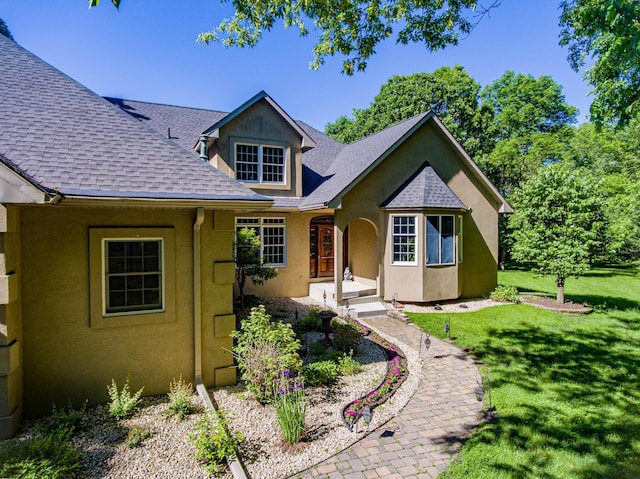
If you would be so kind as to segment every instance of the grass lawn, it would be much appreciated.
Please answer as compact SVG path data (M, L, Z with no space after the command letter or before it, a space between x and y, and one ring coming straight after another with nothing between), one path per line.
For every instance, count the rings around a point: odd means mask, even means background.
M491 378L493 404L500 417L478 428L464 446L460 456L441 477L450 478L640 478L640 277L634 269L598 269L580 279L568 278L565 287L566 299L590 304L596 308L591 315L574 317L543 310L527 305L505 305L470 313L451 314L451 334L455 344L470 350L487 365L480 369ZM520 290L556 293L553 278L540 278L527 271L500 271L499 283L516 285ZM436 314L410 314L412 321L436 336L443 337L443 316Z

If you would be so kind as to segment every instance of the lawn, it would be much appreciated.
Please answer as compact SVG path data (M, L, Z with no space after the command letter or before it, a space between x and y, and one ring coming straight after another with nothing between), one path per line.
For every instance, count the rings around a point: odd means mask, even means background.
M591 315L574 317L522 305L499 306L471 313L451 314L451 335L456 344L469 350L486 365L480 369L491 379L493 403L500 417L479 427L465 444L458 459L440 476L447 478L640 478L640 275L634 269L598 269L581 279L567 278L565 291L567 299L588 303L596 308ZM516 285L520 290L555 293L553 278L540 278L527 271L500 271L499 283ZM443 316L436 314L410 314L412 320L433 335L443 336Z

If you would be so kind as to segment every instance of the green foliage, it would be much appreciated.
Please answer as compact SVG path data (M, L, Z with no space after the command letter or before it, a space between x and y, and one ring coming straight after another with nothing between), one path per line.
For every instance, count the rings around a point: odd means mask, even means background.
M442 475L446 478L474 479L526 477L569 478L634 478L640 468L640 370L637 366L640 356L640 278L634 268L599 268L567 284L567 294L577 302L602 305L601 311L578 317L563 315L522 304L501 306L451 316L456 325L456 345L473 350L473 356L484 363L492 384L492 401L500 416L497 420L480 425L462 448L459 458ZM551 280L528 271L499 271L499 281L528 291L551 292L556 288ZM435 336L443 337L441 317L435 314L409 314L412 321Z
M591 118L597 123L615 122L625 126L631 119L640 117L640 57L637 52L640 38L640 3L635 0L562 0L560 22L562 29L560 45L569 45L569 63L574 70L579 71L587 62L592 64L583 75L593 88L594 100L590 108Z
M295 328L303 332L319 331L321 327L321 321L317 314L319 310L315 308L311 308L304 318L300 320L295 324Z
M54 479L70 477L79 466L80 455L70 443L72 428L57 428L46 434L37 434L22 440L13 440L7 441L0 445L0 477L7 477L29 479L36 479L47 478Z
M310 66L316 70L324 63L326 58L339 54L347 57L342 66L343 73L349 74L364 70L378 43L392 36L397 28L396 43L422 43L430 50L437 50L451 44L457 44L460 34L467 34L473 26L467 16L477 4L474 0L460 0L445 2L430 0L426 1L410 0L374 0L365 3L353 0L337 3L323 1L303 2L292 0L274 0L259 2L248 0L231 0L235 10L233 17L222 21L215 30L199 34L198 40L206 43L219 42L226 46L249 47L255 46L262 37L262 32L270 30L276 22L282 21L285 27L294 27L299 30L301 36L305 36L311 31L318 32L318 40L313 49L314 59Z
M320 386L329 385L335 383L339 376L339 366L335 362L328 360L309 363L303 367L302 373L308 386Z
M511 285L499 285L490 293L490 299L500 302L505 302L518 303L520 302L518 290L517 288Z
M288 376L282 374L277 385L274 395L273 405L281 429L283 440L291 444L299 442L300 438L304 431L306 412L306 405L303 384L301 378L296 378L292 379Z
M236 341L233 353L237 360L243 378L247 383L247 388L254 393L259 401L266 402L271 398L273 391L272 385L279 376L280 372L287 370L294 374L300 371L302 364L298 353L300 343L290 325L280 322L272 322L263 305L252 309L249 317L242 321L240 331L234 331L231 335Z
M319 340L309 344L308 351L310 355L316 357L323 356L326 352L328 347L327 343L323 340Z
M454 67L442 67L431 73L416 73L405 76L394 76L381 86L380 91L368 108L353 110L354 120L342 116L334 123L327 124L326 134L344 143L351 143L416 115L432 110L472 156L483 153L487 153L493 148L493 137L491 129L491 113L489 109L481 107L479 101L480 85L459 65Z
M599 184L586 170L569 170L556 163L544 168L512 195L512 203L516 209L510 220L515 242L512 251L513 258L519 262L534 263L537 273L554 275L558 288L558 301L563 303L562 290L565 279L570 276L579 276L586 272L602 244L604 226Z
M361 334L355 326L349 323L345 323L333 321L334 335L333 345L336 350L346 353L351 352L357 354L359 341Z
M81 409L74 409L69 401L66 408L63 407L59 409L53 403L51 415L45 419L36 426L36 432L44 435L52 433L59 430L66 430L72 433L78 429L85 414L87 404L86 401Z
M189 435L189 439L194 442L197 450L195 456L211 474L217 474L221 471L228 457L237 455L237 442L242 441L243 437L240 433L230 434L226 420L224 418L224 411L218 411L218 417L211 413L207 413L204 417L198 420L195 425L196 433Z
M131 428L128 433L125 443L126 446L131 449L141 446L143 442L153 436L153 430L149 427L142 427L136 425Z
M144 387L140 388L135 394L131 395L129 384L130 380L129 375L121 391L119 391L114 378L111 384L106 387L110 398L109 411L111 416L118 419L126 417L134 413L138 409Z
M362 365L357 361L353 357L353 351L351 350L348 354L344 354L338 361L338 367L340 375L345 375L349 376L351 375L355 375L362 371Z
M170 389L168 394L169 400L169 404L166 411L167 415L175 415L180 420L182 420L191 413L191 398L193 394L193 388L191 383L186 384L181 375L177 381L174 377L170 384Z
M6 23L3 19L0 18L0 35L3 35L11 40L15 41L15 40L10 31Z
M240 294L240 303L244 308L244 289L246 284L246 280L250 279L254 285L262 285L264 282L277 276L278 272L274 268L263 263L260 253L262 245L258 236L255 230L250 228L243 228L236 232L235 240L233 244L234 254L234 260L236 264L236 278Z

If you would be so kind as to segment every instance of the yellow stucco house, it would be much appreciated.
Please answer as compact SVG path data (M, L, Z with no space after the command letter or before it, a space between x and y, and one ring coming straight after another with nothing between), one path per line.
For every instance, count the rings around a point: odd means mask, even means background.
M180 375L203 386L235 383L230 334L235 325L233 310L234 269L232 247L234 232L242 226L256 229L263 243L263 260L280 270L278 277L251 291L262 296L327 296L327 305L336 306L352 301L354 313L375 312L384 300L426 302L484 295L496 286L499 212L510 212L510 207L433 113L425 113L347 146L292 118L263 91L229 113L100 97L0 35L0 221L0 438L15 434L22 417L43 414L56 404L106 401L106 385L114 378L121 382L130 374L133 387L145 385L145 394L166 393L170 380ZM343 281L345 267L354 275Z

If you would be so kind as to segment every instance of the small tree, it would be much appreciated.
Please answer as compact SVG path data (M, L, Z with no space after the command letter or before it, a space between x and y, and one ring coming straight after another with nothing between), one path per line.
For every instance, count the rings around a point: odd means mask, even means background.
M568 276L580 276L586 272L602 244L604 226L601 197L599 193L599 184L587 170L581 169L569 170L558 164L552 164L543 168L520 188L516 190L511 199L515 211L510 220L515 241L512 251L512 257L518 261L535 263L534 271L543 274L554 275L557 287L557 303L564 303L564 283Z
M257 235L255 230L246 227L237 231L234 246L236 269L236 278L239 290L241 307L244 307L244 288L248 277L254 285L262 285L264 282L277 276L278 272L273 268L263 263L260 253L262 245L260 240Z

